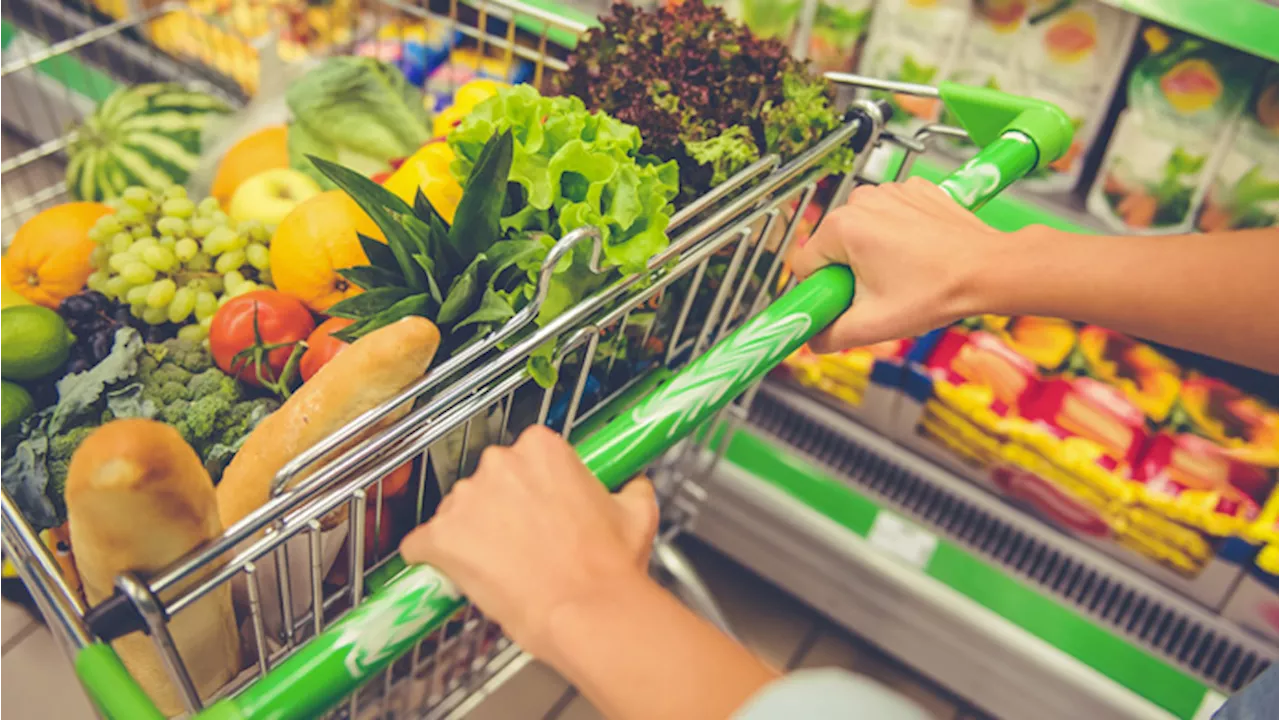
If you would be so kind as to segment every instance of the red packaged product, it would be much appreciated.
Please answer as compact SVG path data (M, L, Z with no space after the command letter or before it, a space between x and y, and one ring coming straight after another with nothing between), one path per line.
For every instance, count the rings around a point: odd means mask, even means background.
M1151 437L1135 467L1134 479L1143 485L1146 503L1159 506L1170 515L1218 535L1230 534L1258 517L1260 507L1275 485L1274 476L1264 468L1238 459L1210 440L1192 434L1163 432Z
M1078 436L1095 442L1114 458L1125 463L1132 463L1141 450L1147 435L1145 414L1118 389L1089 378L1057 378L1042 383L1036 393L1022 402L1022 414L1024 418L1047 427L1061 436Z
M982 330L967 332L952 327L942 337L924 364L933 378L955 385L970 383L991 388L996 402L1016 408L1025 395L1039 383L1040 375L1035 363L1011 349L997 336Z

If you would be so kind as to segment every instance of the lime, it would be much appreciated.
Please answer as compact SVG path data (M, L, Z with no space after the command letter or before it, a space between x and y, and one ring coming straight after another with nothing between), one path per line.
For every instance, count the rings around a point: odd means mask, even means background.
M6 431L31 414L34 409L34 402L31 396L25 389L18 385L7 381L0 381L0 428Z
M0 312L0 376L6 379L19 380L30 380L44 377L58 370L68 358L71 346L75 339L60 316L55 311L36 305L24 305L7 308Z

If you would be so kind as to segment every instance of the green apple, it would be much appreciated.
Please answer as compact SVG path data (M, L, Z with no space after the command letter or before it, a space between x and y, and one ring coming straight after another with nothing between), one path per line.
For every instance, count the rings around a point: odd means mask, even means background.
M277 168L264 171L247 179L237 187L230 201L229 214L236 221L256 220L269 227L275 227L298 205L322 191L316 181L302 172L286 168Z

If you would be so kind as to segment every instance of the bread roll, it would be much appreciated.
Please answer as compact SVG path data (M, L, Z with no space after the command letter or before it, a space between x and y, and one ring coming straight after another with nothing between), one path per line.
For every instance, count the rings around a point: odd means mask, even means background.
M218 509L224 526L229 527L266 502L269 496L272 478L288 462L363 413L390 399L425 373L440 343L439 331L431 321L421 317L411 316L371 332L337 354L279 408L256 426L225 471L217 489ZM378 427L385 426L407 413L410 406L406 404L384 419ZM359 436L356 441L372 433L375 428Z
M112 421L91 433L74 453L70 464L65 494L71 540L86 600L94 605L113 595L115 577L129 570L146 575L161 570L191 550L222 534L213 485L198 456L173 427L151 420L127 419ZM170 619L169 629L199 693L206 698L223 685L240 669L240 646L229 586L225 583ZM116 640L113 646L133 676L163 712L172 717L185 708L149 636L137 632Z

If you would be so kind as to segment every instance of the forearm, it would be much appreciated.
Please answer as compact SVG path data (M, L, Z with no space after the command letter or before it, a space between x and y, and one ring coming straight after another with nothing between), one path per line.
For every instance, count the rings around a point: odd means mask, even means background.
M638 573L603 590L597 598L559 612L551 621L539 655L579 689L607 717L617 720L662 718L673 720L725 720L751 696L779 675L750 652L693 613L650 579Z
M964 294L963 312L1054 316L1092 323L1169 345L1204 353L1271 372L1277 371L1280 316L1278 312L1278 243L1275 229L1212 234L1159 237L1112 237L1073 235L1040 226L1001 236L975 269Z

